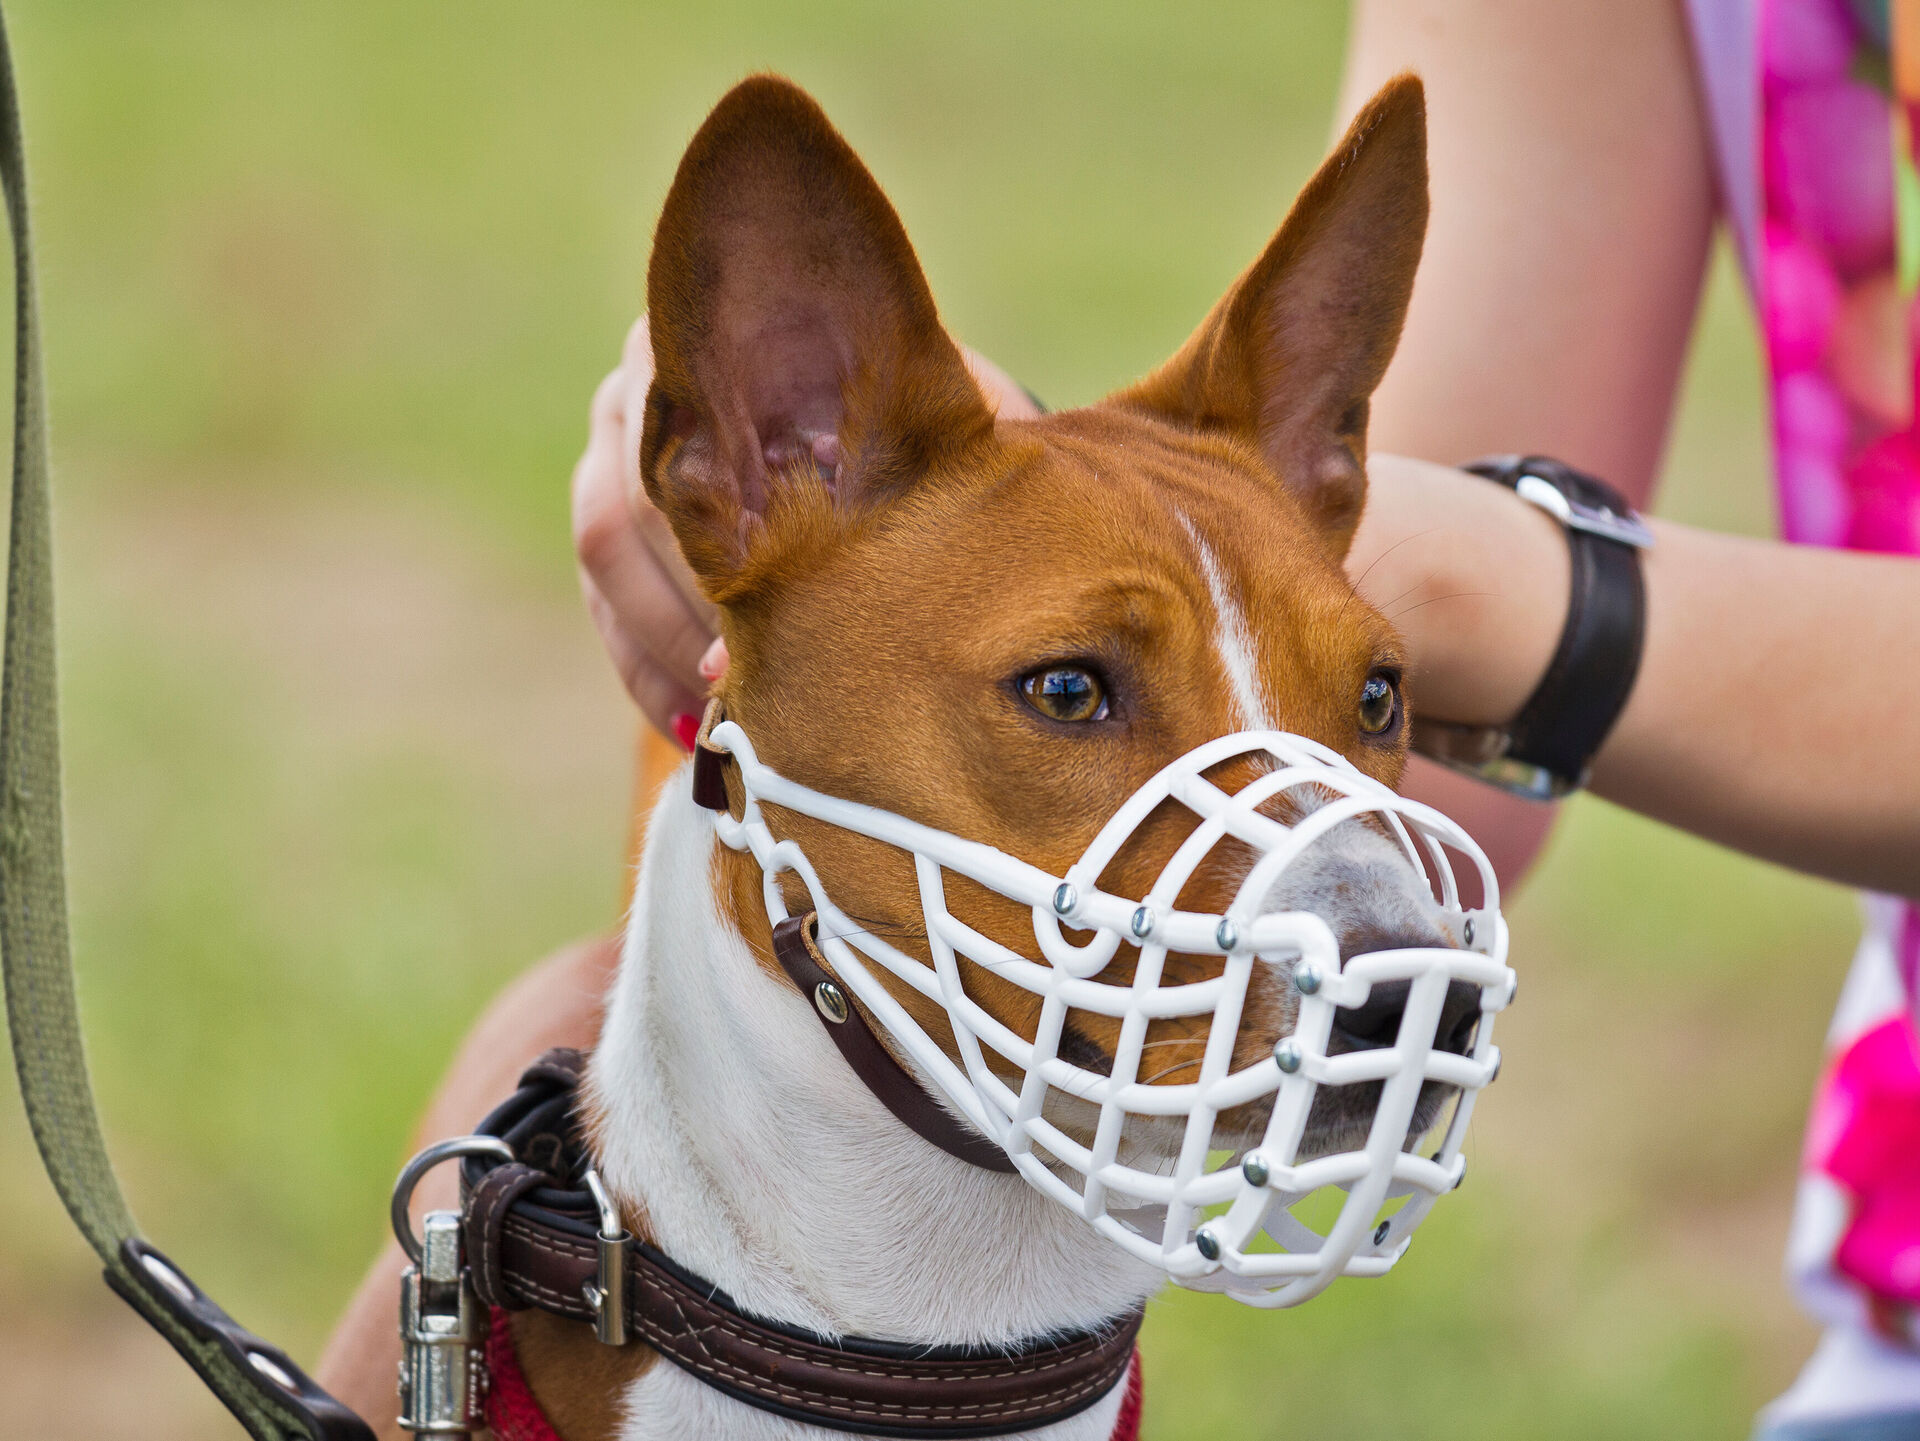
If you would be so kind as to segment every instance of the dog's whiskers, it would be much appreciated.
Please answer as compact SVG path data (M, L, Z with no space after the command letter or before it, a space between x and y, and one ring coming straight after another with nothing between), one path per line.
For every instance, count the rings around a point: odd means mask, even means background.
M1404 615L1431 604L1454 599L1467 598L1483 598L1498 594L1493 592L1453 592L1425 600L1391 613L1387 619L1395 620Z
M1167 1077L1189 1068L1198 1068L1202 1063L1202 1058L1196 1057L1186 1061L1180 1062L1163 1069L1144 1079L1141 1084L1155 1084Z
M1355 590L1353 594L1354 598L1358 597L1359 587L1363 586L1367 578L1380 563L1403 546L1436 533L1440 527L1432 527L1401 539L1374 558L1363 573L1354 582Z

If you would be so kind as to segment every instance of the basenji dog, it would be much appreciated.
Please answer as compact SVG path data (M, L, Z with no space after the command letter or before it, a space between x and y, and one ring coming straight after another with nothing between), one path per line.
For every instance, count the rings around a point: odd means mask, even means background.
M1164 766L1216 737L1266 729L1309 738L1373 781L1397 785L1408 753L1400 641L1341 569L1365 501L1368 402L1396 346L1421 249L1427 209L1423 94L1416 78L1394 80L1362 110L1265 249L1168 363L1099 404L1026 421L997 418L945 331L902 224L870 174L812 99L784 80L758 76L727 94L690 144L658 222L647 285L655 368L640 456L645 488L718 611L732 661L715 694L766 765L804 786L964 836L1057 875L1075 863L1106 819ZM996 1346L1103 1324L1137 1307L1165 1278L1015 1175L967 1165L904 1128L851 1071L774 955L756 858L721 844L682 772L651 814L624 951L585 1091L597 1168L632 1228L755 1314L823 1335ZM825 1436L805 1423L745 1406L638 1347L600 1347L579 1326L530 1311L514 1316L514 1341L532 1388L567 1441ZM1452 944L1426 877L1371 823L1329 829L1269 897L1268 908L1318 914L1347 952ZM769 825L798 844L846 916L931 964L920 877L901 850L794 810L772 809ZM1248 985L1232 1055L1264 1058L1294 1027L1301 1005L1284 966L1260 966ZM1139 824L1105 873L1117 893L1140 894L1195 822L1171 805ZM984 887L955 883L945 901L964 926L1023 956L1037 955L1029 911ZM1144 1080L1172 1086L1200 1070L1207 1033L1174 1017L1146 1027ZM989 1020L1030 1039L1041 1009L1033 994L972 966L967 982ZM1061 1057L1100 1074L1124 1041L1113 1017L1073 1012L1056 1043ZM1196 868L1180 896L1194 910L1222 910L1249 863L1226 846ZM1364 1088L1313 1108L1306 1150L1339 1148L1367 1126ZM1341 1013L1331 1050L1377 1045L1405 998L1382 986L1367 1007ZM1082 1413L1024 1436L1106 1441L1122 1402L1119 1388ZM890 979L888 988L931 1035L951 1034L925 992ZM1196 983L1221 973L1222 955L1168 953L1168 973ZM1218 768L1228 790L1260 769L1242 757ZM1123 946L1102 976L1125 982L1138 953ZM1444 1098L1429 1084L1414 1125L1424 1130Z

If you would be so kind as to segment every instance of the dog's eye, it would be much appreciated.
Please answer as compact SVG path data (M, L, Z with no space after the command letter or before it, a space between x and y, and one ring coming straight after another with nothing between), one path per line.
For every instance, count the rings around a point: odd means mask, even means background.
M1085 668L1074 666L1052 666L1026 674L1018 683L1023 696L1034 709L1051 719L1064 722L1081 722L1105 719L1108 713L1107 691L1099 677Z
M1362 732L1377 736L1387 734L1397 722L1400 709L1399 692L1393 676L1376 670L1367 679L1362 691L1359 706L1359 722Z

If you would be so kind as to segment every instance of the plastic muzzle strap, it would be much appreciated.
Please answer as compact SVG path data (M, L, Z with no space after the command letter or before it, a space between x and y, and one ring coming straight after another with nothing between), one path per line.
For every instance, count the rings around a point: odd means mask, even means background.
M1405 1251L1409 1234L1465 1171L1460 1151L1476 1094L1499 1070L1491 1023L1514 993L1496 879L1481 849L1448 818L1377 783L1320 743L1280 732L1246 732L1211 741L1170 764L1122 805L1065 875L1054 875L991 847L799 785L760 763L745 732L714 708L700 744L733 760L745 806L735 818L719 788L717 754L695 766L721 841L758 861L770 920L788 917L779 878L793 872L819 914L819 948L838 976L946 1105L1006 1152L1025 1181L1176 1282L1265 1307L1299 1304L1341 1276L1383 1275ZM1408 890L1431 889L1431 922L1457 942L1342 956L1330 924L1311 910L1271 908L1268 898L1351 822L1369 826L1404 858ZM769 830L763 804L795 812L893 846L913 857L932 964L904 953L841 911L798 844ZM1110 895L1098 881L1149 814L1168 802L1188 809L1197 822L1142 896ZM996 943L954 915L945 901L950 872L1030 908L1039 960ZM1215 848L1236 843L1253 855L1229 905L1218 913L1177 909L1180 892ZM1143 1068L1150 1025L1169 1020L1205 1040L1194 1079L1162 1085L1157 1062ZM1251 988L1298 1008L1290 1033L1238 1064L1234 1053ZM1366 1007L1375 986L1406 991L1394 1033L1357 1046L1336 1039L1337 1013ZM1085 1068L1060 1054L1074 1012L1119 1022L1110 1075ZM1020 987L1042 1001L1034 1035L1018 1034L983 1004L969 974ZM943 1045L914 1020L882 976L938 1004L951 1027ZM1266 765L1236 792L1223 791L1207 774L1244 757ZM1168 975L1168 954L1220 958L1203 980ZM1463 908L1453 858L1477 871L1487 904ZM1449 991L1469 990L1479 1008L1470 1046L1457 1052L1466 1029ZM1101 980L1124 946L1138 950L1130 980Z

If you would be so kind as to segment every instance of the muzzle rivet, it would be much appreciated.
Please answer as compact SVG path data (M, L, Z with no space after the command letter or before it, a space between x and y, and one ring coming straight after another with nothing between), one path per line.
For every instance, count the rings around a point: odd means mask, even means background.
M1390 1221L1382 1221L1375 1230L1373 1234L1373 1245L1378 1246L1384 1243L1390 1233L1391 1227Z
M1498 1053L1495 1057L1491 1070L1484 1085L1491 1085L1499 1077L1504 1058L1503 1053Z
M1053 897L1053 908L1059 916L1070 916L1077 907L1079 898L1077 890L1072 884L1063 882L1057 887Z
M1218 1238L1210 1227L1202 1227L1195 1234L1195 1245L1202 1257L1211 1262L1220 1260L1222 1247Z
M1466 1164L1464 1156L1459 1158L1459 1170L1455 1177L1452 1189L1457 1190L1463 1184L1466 1172Z
M1136 939L1145 940L1151 933L1155 923L1154 912L1148 907L1142 904L1133 914L1131 921L1131 930Z
M849 1018L850 1010L845 994L835 982L828 980L818 983L814 989L813 1000L817 1010L827 1020L836 1025L845 1023Z
M1318 965L1312 962L1304 962L1297 966L1293 974L1293 981L1296 989L1303 995L1314 995L1320 990L1323 982L1322 974Z
M1223 917L1216 928L1216 943L1223 952L1230 952L1234 950L1239 940L1237 928L1231 919Z
M1300 1071L1304 1060L1304 1054L1298 1042L1293 1037L1286 1037L1276 1043L1273 1054L1277 1065L1284 1074L1292 1075ZM1263 1181L1257 1181L1253 1184L1263 1184ZM1263 1174L1265 1168L1263 1162L1262 1166Z
M1270 1178L1270 1170L1266 1158L1258 1151L1247 1154L1243 1159L1241 1167L1243 1176L1247 1183L1258 1188L1265 1188Z
M1463 927L1463 939L1465 945L1470 946L1474 945L1476 932L1474 918L1468 917L1465 921Z

